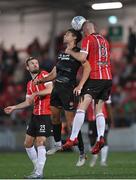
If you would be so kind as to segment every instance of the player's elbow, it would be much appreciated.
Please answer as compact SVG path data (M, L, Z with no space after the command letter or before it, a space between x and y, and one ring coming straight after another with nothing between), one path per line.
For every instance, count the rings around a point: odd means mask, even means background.
M51 94L53 87L54 86L50 86L50 88L48 90L48 94Z
M46 86L46 95L51 94L53 87L52 81L48 86L47 88Z
M31 106L33 102L31 98L29 98L26 102L26 106Z
M91 71L91 67L89 63L88 68L89 74Z

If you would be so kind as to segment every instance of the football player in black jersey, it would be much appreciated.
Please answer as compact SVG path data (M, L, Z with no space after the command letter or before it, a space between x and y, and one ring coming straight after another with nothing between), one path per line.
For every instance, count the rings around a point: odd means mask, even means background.
M62 107L64 111L69 131L70 132L71 131L71 127L72 123L75 113L76 106L74 100L74 92L76 95L80 94L80 90L81 90L86 80L88 79L90 71L90 66L88 62L82 63L78 61L73 57L72 56L65 53L66 52L61 52L58 57L56 66L53 69L46 77L40 80L35 80L34 84L42 83L53 80L55 80L53 89L51 95L51 102L52 120L53 128L55 143L55 148L52 149L47 152L47 154L53 154L57 151L61 149L62 144L61 143L61 123L60 118ZM66 44L66 48L70 49L76 52L80 51L80 48L77 47L78 42L80 42L82 38L82 36L80 32L73 29L68 29L70 30L67 30L64 36L64 43ZM80 153L79 159L76 165L76 166L80 166L84 165L85 161L84 145L83 142L81 132L79 132L78 139L78 146ZM83 67L83 74L81 79L78 85L78 87L76 83L76 76L78 71L81 66Z

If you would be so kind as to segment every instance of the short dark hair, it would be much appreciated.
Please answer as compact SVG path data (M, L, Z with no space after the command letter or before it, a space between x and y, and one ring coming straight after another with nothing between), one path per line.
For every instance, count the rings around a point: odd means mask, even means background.
M34 59L36 59L37 61L37 59L33 57L28 57L30 58L27 58L25 62L26 66L28 66L28 62Z
M77 31L72 28L70 29L68 29L67 32L71 32L76 38L76 44L81 41L82 37L82 35L80 31Z

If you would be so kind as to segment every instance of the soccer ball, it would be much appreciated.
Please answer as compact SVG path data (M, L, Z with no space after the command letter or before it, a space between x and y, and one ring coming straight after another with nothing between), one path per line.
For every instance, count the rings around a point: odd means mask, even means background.
M73 28L73 29L77 30L81 30L83 23L87 20L82 16L76 16L72 19L71 24Z

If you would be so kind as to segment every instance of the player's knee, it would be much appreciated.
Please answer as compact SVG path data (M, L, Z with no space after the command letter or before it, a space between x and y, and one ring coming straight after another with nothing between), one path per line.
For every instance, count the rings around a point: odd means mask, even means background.
M24 147L27 148L31 148L33 146L33 142L31 141L29 141L25 140L24 143Z
M41 139L37 139L39 140L36 140L36 147L43 146L45 142L45 141Z

